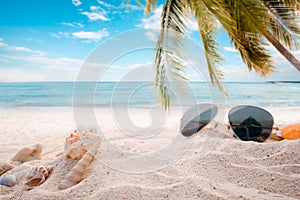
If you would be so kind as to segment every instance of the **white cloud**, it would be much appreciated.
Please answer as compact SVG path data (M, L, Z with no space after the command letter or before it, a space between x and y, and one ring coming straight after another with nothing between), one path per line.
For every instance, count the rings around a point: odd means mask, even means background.
M98 6L90 6L90 10L94 12L98 12L100 9L100 7ZM103 11L103 10L102 9L102 11Z
M74 27L78 27L82 28L85 26L81 23L76 22L70 23L66 22L62 22L61 24L67 26L76 28Z
M86 15L91 21L95 21L99 20L104 21L108 21L109 19L102 14L98 13L90 12L83 12L80 14Z
M125 4L124 7L126 10L143 10L143 7L130 4Z
M72 23L61 22L63 23L60 24L71 27L75 27L76 26Z
M9 51L16 51L29 53L34 54L41 55L45 55L46 53L42 51L33 50L29 48L20 46L14 46L8 45L8 44L4 42L2 38L0 38L0 47L2 47Z
M145 32L146 37L151 41L157 41L157 37L158 37L155 32L150 31L146 31L148 32Z
M58 39L61 39L61 36L59 34L53 33L48 33L51 34L49 35Z
M72 0L73 5L78 6L82 4L80 0Z
M270 50L272 56L272 60L274 64L278 71L278 72L283 71L290 68L294 68L294 66L279 52L275 49L276 48L272 46L271 45ZM296 58L299 60L300 56L300 52L299 50L297 51L291 51L291 52L294 56ZM299 77L300 79L300 75L299 73Z
M120 1L120 5L116 6L105 2L101 0L97 0L98 4L105 7L106 8L115 10L120 9L124 10L122 9L125 8L127 10L143 10L143 7L141 6L133 5L129 3L125 3L124 1Z
M50 33L49 32L50 36L54 37L58 39L65 38L69 38L71 34L67 32L60 32L56 33Z
M22 81L23 82L29 82L42 81L44 80L43 75L37 72L23 69L13 68L0 68L0 82L18 82Z
M0 81L5 82L18 82L23 81L21 82L31 81L29 82L38 81L74 81L83 62L82 60L67 58L51 58L40 56L17 56L1 55L1 57L9 61L9 67L5 67L5 65L0 68ZM18 62L15 61L22 61L22 65ZM34 69L30 68L34 67Z
M4 40L1 38L0 38L0 47L4 47L8 45L2 41Z
M106 15L106 11L102 9L98 6L90 6L90 8L91 12L81 12L82 15L86 15L91 21L98 21L96 20L105 21L109 21L109 19L104 15Z
M109 35L109 33L106 28L101 29L103 30L95 31L80 31L71 33L69 32L64 32L52 33L48 33L53 37L54 37L58 39L67 38L84 39L86 39L82 42L96 42L100 40L104 37L110 36Z
M43 55L46 53L42 51L38 51L30 49L26 47L14 46L11 47L9 47L9 50L16 51L18 51L30 53L34 54Z
M0 71L0 81L10 82L15 81L60 81L75 80L77 74L79 69L83 62L82 60L68 58L62 57L55 58L47 57L45 52L33 50L29 48L21 46L12 46L4 43L2 38L0 38L0 42L5 44L2 48L7 51L13 51L13 54L7 55L4 54L0 55L0 60L1 64ZM18 54L14 52L24 52L27 54Z
M18 56L0 55L4 58L12 60L16 60L23 61L31 63L43 64L48 67L50 66L59 67L63 67L70 66L68 67L78 66L82 64L82 60L67 58L49 58L42 56Z
M190 31L198 31L199 30L197 21L194 19L192 19L188 21L188 25L187 26Z
M98 4L103 6L107 8L116 8L118 7L111 4L104 2L100 0L97 0Z
M147 28L145 29L154 28L160 28L161 22L161 15L163 7L163 5L161 5L154 9L153 14L148 17L147 16L142 19L142 24L137 25L138 27Z
M84 31L76 32L72 33L73 36L81 39L86 39L96 41L100 40L104 37L109 36L109 33L105 28L101 30L96 32Z
M154 9L153 13L149 16L145 16L142 20L142 24L136 25L139 27L146 28L144 29L155 28L160 28L161 26L161 16L163 8L163 5L161 5ZM198 25L196 20L194 19L191 20L187 19L187 28L191 31L198 31Z
M42 82L44 81L49 82L68 81L72 81L76 80L76 77L78 73L77 69L70 70L64 73L63 74L61 70L50 69L46 71L44 69L40 70L36 70L24 69L10 67L6 67L4 68L0 68L0 82Z
M82 60L67 58L51 58L39 56L10 56L2 55L2 57L10 61L9 67L4 67L6 66L0 68L0 81L10 82L31 81L29 82L36 81L75 81L76 77L83 62ZM19 63L20 60L22 64ZM34 69L30 68L34 67Z
M226 51L231 52L238 52L238 50L232 47L223 47Z
M240 57L236 55L227 59L229 61L225 63L219 68L224 72L226 82L227 81L257 81L280 80L300 80L300 75L296 68L289 63L273 46L269 46L269 52L272 57L272 59L273 63L276 68L276 72L272 73L269 77L262 78L259 76L254 72L249 72L248 68L247 67L242 61ZM297 58L300 58L300 51L292 51L293 55Z

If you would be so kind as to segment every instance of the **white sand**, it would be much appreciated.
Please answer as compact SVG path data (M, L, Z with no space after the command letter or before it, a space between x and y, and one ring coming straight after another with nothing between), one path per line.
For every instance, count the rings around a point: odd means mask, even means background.
M84 180L75 186L65 190L58 190L57 186L70 169L75 165L76 161L67 160L61 155L56 155L63 151L65 139L76 127L71 108L28 108L0 109L0 160L9 160L22 146L30 146L36 143L42 143L44 147L42 160L30 161L16 167L7 173L14 173L17 177L18 184L11 188L0 185L0 199L145 199L300 199L300 140L275 142L269 141L264 143L244 142L230 136L230 133L221 127L217 129L209 129L188 140L178 135L179 121L182 114L182 110L175 110L168 116L163 129L151 132L155 127L137 133L127 132L120 131L120 127L128 128L128 122L123 127L122 122L115 123L118 119L112 117L110 109L97 109L97 119L103 132L104 141L95 159L88 168ZM53 172L44 184L30 191L25 191L23 184L26 172L34 165L40 164L54 166ZM274 115L276 125L282 126L291 123L300 122L300 107L268 107L267 109ZM130 111L132 120L142 128L150 124L149 109L135 109ZM117 151L112 152L108 145L113 145ZM170 147L169 151L165 151L166 147ZM186 146L179 146L186 143ZM224 119L224 115L219 118Z

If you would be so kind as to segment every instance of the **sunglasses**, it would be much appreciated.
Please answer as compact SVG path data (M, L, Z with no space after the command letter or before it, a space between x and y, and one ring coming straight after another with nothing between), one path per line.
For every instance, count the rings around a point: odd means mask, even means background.
M263 142L271 135L274 122L273 116L267 111L259 107L246 105L241 105L232 108L228 113L229 127L233 130L234 136L244 141L248 141ZM194 135L205 128L214 118L218 112L218 108L215 104L203 103L189 107L183 115L180 126L180 131L184 137L190 137Z

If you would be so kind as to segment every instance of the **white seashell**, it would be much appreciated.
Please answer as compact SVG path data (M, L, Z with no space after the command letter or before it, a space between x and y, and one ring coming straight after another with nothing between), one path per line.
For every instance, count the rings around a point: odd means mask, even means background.
M99 139L89 150L82 158L82 159L78 161L78 163L72 168L70 172L62 181L59 185L58 188L61 189L66 189L75 185L81 181L86 170L90 163L93 159L97 152L97 150L99 147L101 143L101 139Z
M70 135L70 136L66 138L66 140L64 148L64 154L66 158L72 158L70 159L80 160L87 151L86 147L84 145L81 140L79 135L78 135L76 131L75 133Z
M14 167L9 161L0 161L0 176L10 170Z
M43 146L42 145L38 143L30 147L25 147L21 149L15 154L11 160L11 161L15 161L26 162L32 160L39 160L41 159L41 155L43 148Z
M9 187L13 187L16 183L17 182L16 177L14 174L6 174L8 175L3 175L5 176L1 177L0 181L0 185L8 186Z
M29 190L33 189L33 188L38 186L45 182L45 181L51 172L52 170L53 169L47 166L34 166L26 175L24 182L25 186L25 189Z

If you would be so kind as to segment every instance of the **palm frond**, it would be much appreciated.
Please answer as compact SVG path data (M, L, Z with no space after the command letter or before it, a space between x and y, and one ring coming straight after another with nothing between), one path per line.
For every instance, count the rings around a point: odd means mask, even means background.
M272 25L270 27L270 33L273 35L280 41L289 49L292 50L296 50L300 49L300 41L287 29L285 25L284 25L280 22L278 20L270 19ZM300 24L299 25L300 27Z
M237 30L240 30L244 32L249 32L253 34L261 35L261 29L265 28L271 16L270 15L267 8L263 5L261 0L224 0L229 11L236 25ZM259 24L259 26L256 25Z
M289 15L293 15L292 16L293 17L294 14L298 15L294 12L300 9L300 0L263 0L264 3L272 12L277 13L287 13L287 11L290 12ZM291 17L291 16L289 16L287 17Z
M300 0L290 0L286 1L280 0L264 0L264 4L268 7L271 12L275 17L271 19L270 20L270 30L273 35L277 38L287 47L291 50L296 50L300 49L300 44L299 39L295 38L294 34L300 34Z
M149 14L151 10L156 4L158 0L146 0L145 13L148 14ZM139 0L135 0L137 1Z
M216 82L220 90L224 92L227 96L228 94L222 84L221 81L223 79L223 75L221 71L217 69L217 66L223 59L219 53L218 52L218 48L219 44L217 42L214 37L217 31L217 26L215 18L212 17L212 15L207 8L208 7L204 4L208 1L200 1L196 2L194 1L190 1L191 8L197 20L199 30L202 41L204 48L205 55L212 84Z
M260 23L262 27L265 27L266 21L269 17L267 12L267 8L261 8L261 0L225 0L221 1L213 0L204 0L200 1L205 5L199 5L198 1L194 0L190 0L191 7L197 19L201 19L201 10L204 6L209 11L204 15L212 15L219 21L221 25L227 32L234 46L239 52L243 61L247 65L249 70L253 70L263 76L268 74L273 71L274 67L272 63L271 58L268 53L261 35L260 31L255 24ZM205 32L201 33L201 29L207 30L207 28L201 28L202 24L198 23L199 25L200 32L203 38L207 37ZM213 39L212 41L206 40L208 41L203 43L208 47L208 42L215 45ZM211 58L216 56L216 51L210 51L214 54L211 54ZM211 65L208 60L208 65Z
M234 18L234 21L238 22L239 18L240 19L243 26L239 27L238 31L246 32L249 30L257 29L257 34L265 37L269 40L270 38L268 35L270 30L274 30L270 34L273 34L278 41L274 42L275 41L270 41L277 48L276 43L281 46L280 42L281 42L290 49L298 49L299 45L298 39L287 30L273 13L269 12L269 8L264 4L264 0L250 0L252 1L244 0L226 0L227 4L230 6L237 4L234 6L242 15L238 18ZM285 56L290 62L292 64L298 69L299 62L296 58L292 60L290 58L294 56L287 50L285 50L285 54L290 56ZM300 0L290 0L284 5L291 5ZM269 71L272 72L274 68L271 62L268 61L270 69ZM263 51L266 51L263 49L263 45L261 45ZM252 22L252 27L249 28L251 25ZM283 2L282 0L277 1ZM248 25L248 21L250 22Z
M222 27L227 31L230 38L236 49L238 49L241 57L244 62L248 67L249 70L253 70L260 75L263 76L267 75L273 71L275 67L274 67L272 62L271 57L265 47L267 45L263 40L261 32L267 28L267 23L270 17L265 7L261 6L262 5L260 0L254 0L250 1L246 0L224 0L227 12L228 12L234 24L230 27L226 25ZM220 21L222 25L225 24Z
M176 82L186 81L186 78L181 74L185 67L182 63L183 56L180 50L183 44L181 39L183 39L186 31L186 25L185 27L186 19L184 8L182 5L182 0L167 0L164 6L162 13L162 19L161 28L157 43L155 49L155 67L156 75L155 79L154 90L159 87L159 101L165 110L169 109L172 93L168 85L173 81L178 81Z

